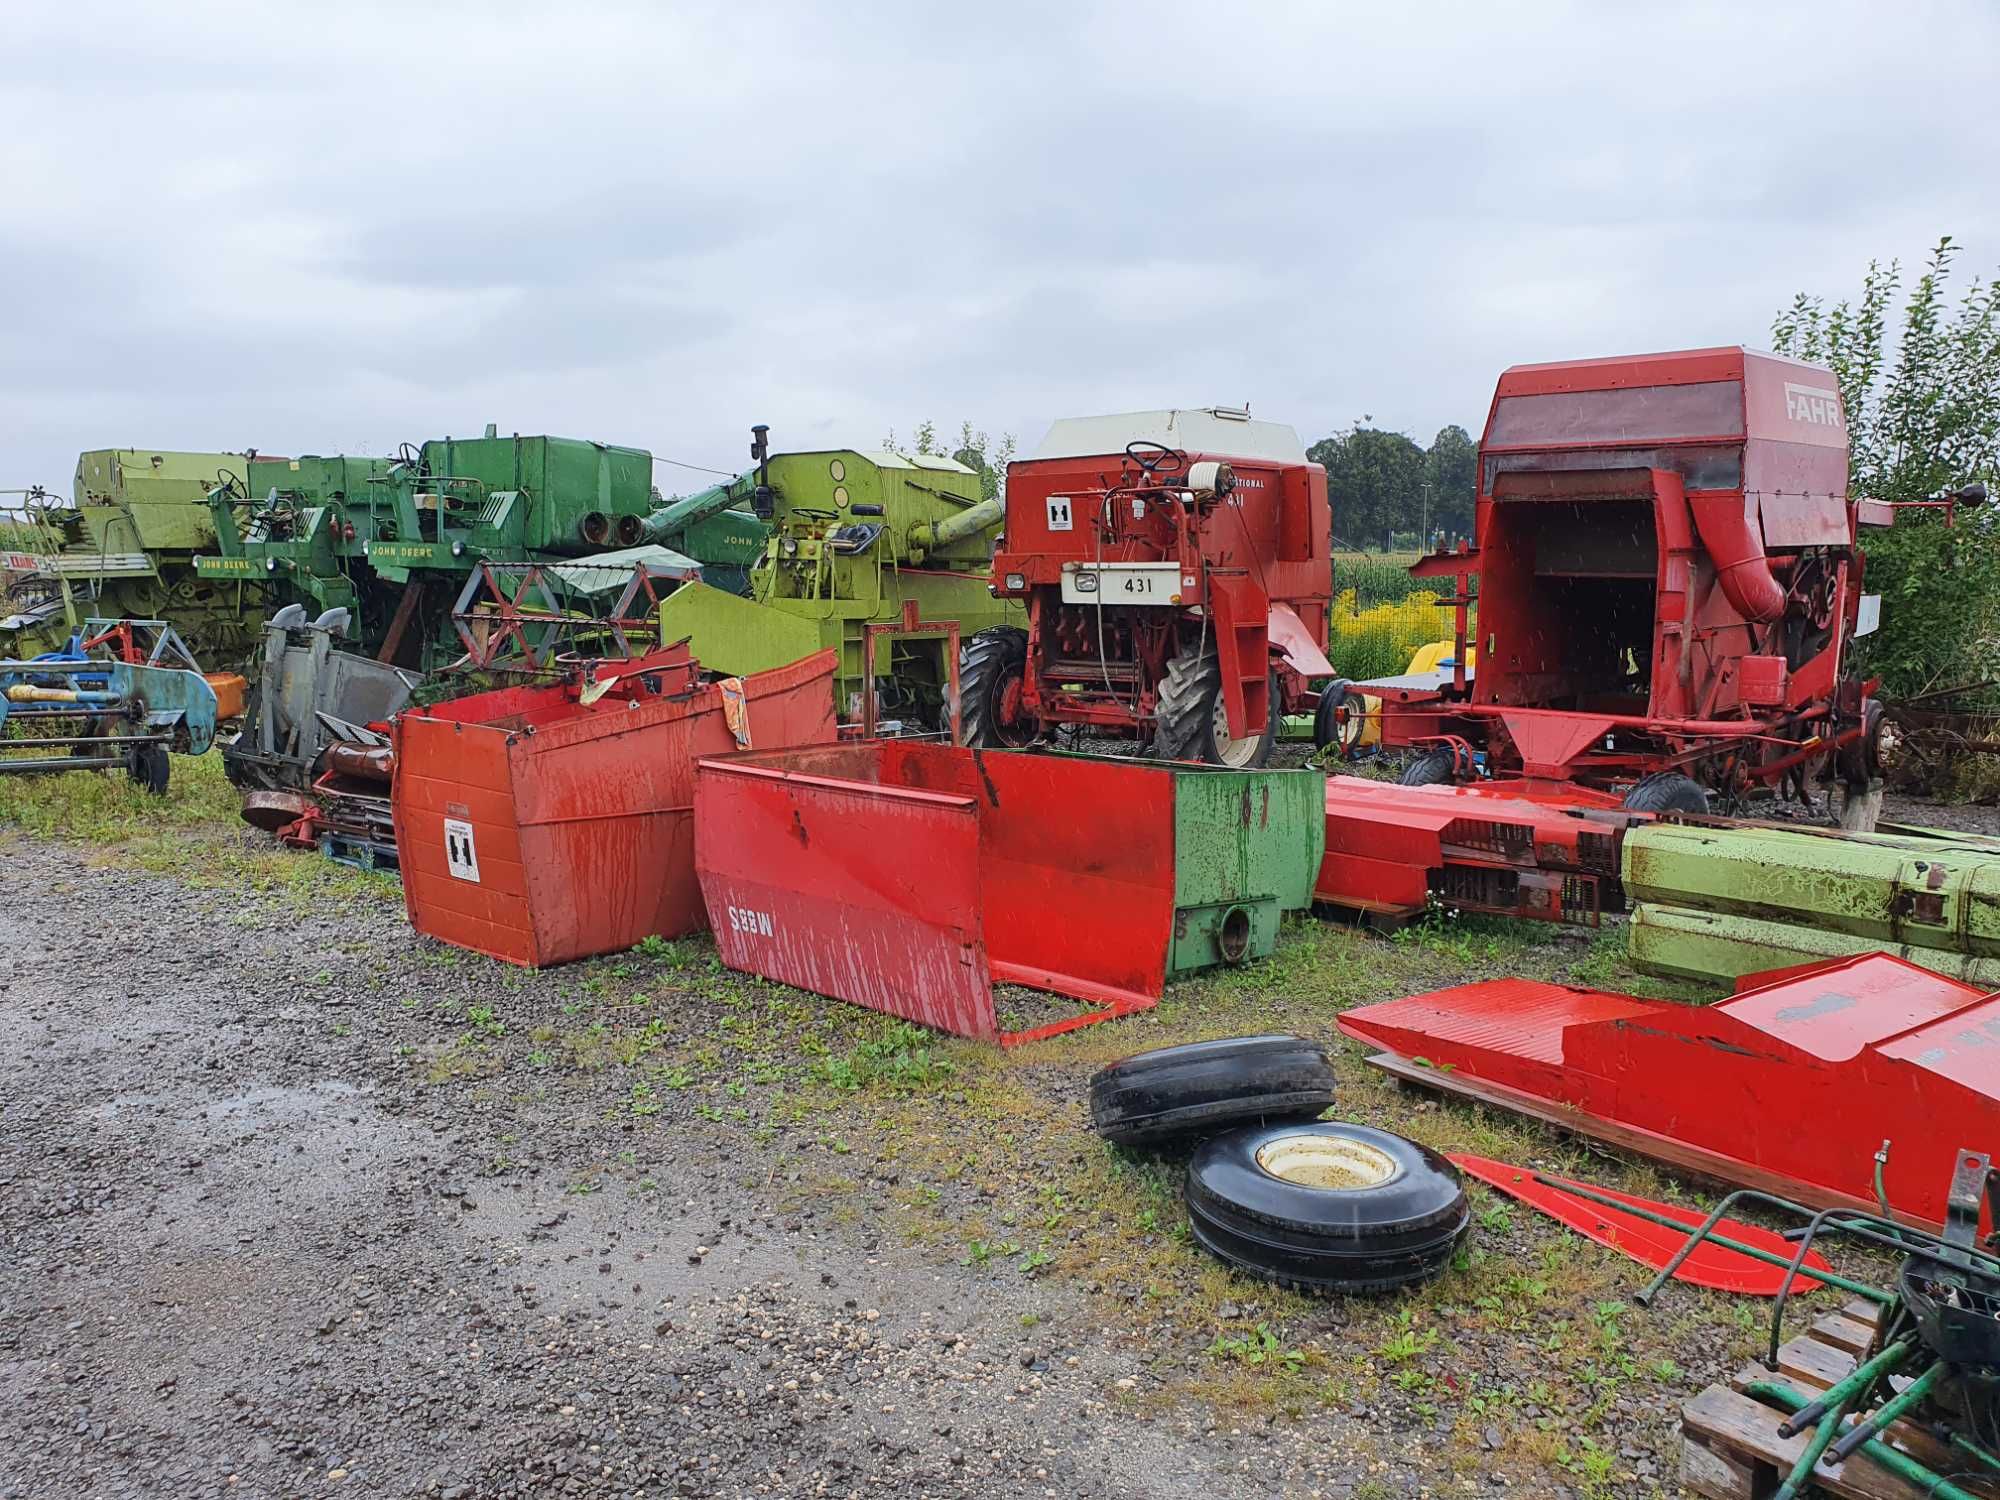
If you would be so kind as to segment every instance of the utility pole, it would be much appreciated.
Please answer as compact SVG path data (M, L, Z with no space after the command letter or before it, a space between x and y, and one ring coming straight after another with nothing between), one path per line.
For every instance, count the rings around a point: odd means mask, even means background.
M1427 482L1421 485L1422 503L1418 550L1421 555L1429 553L1428 509L1432 486Z

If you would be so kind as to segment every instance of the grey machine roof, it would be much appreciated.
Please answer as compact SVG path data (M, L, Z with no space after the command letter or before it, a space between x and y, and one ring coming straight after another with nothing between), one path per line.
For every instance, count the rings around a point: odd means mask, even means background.
M1036 459L1084 457L1122 452L1130 442L1143 441L1185 451L1290 464L1307 462L1306 452L1294 428L1287 424L1250 419L1246 410L1221 407L1168 409L1056 420L1032 457Z

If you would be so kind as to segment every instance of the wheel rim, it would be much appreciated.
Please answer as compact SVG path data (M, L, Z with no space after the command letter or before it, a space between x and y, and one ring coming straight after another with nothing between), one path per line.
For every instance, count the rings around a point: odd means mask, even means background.
M1233 768L1244 768L1254 761L1262 736L1249 736L1239 739L1231 736L1228 729L1226 707L1219 689L1214 700L1212 727L1212 736L1217 762Z
M1017 747L1026 744L1033 736L1021 723L1021 707L1023 695L1023 673L1016 669L1010 671L996 683L991 702L994 733L1003 745Z
M1329 1191L1358 1191L1381 1186L1395 1178L1401 1170L1393 1157L1375 1145L1345 1137L1304 1133L1280 1136L1266 1143L1255 1152L1258 1166L1269 1175L1290 1184Z

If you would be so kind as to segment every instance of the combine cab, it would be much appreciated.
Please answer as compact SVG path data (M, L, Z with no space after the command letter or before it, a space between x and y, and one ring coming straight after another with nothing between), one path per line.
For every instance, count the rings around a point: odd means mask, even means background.
M1162 757L1255 768L1268 759L1279 717L1315 701L1309 681L1334 675L1322 649L1330 591L1330 520L1324 470L1309 462L1293 428L1217 407L1058 421L1034 457L1009 466L1005 535L992 564L996 594L1026 601L1029 627L983 630L965 645L961 668L964 739L974 745L1021 746L1064 726L1138 739Z
M1847 499L1847 427L1831 371L1738 347L1514 368L1502 374L1481 445L1475 550L1426 558L1413 573L1459 577L1457 664L1430 677L1357 685L1383 700L1383 743L1416 751L1404 780L1411 784L1469 779L1481 758L1490 775L1553 784L1637 811L1707 811L1712 793L1735 805L1753 792L1790 791L1804 800L1815 781L1864 792L1878 777L1886 751L1881 709L1850 667L1851 641L1874 627L1878 601L1863 596L1858 526L1892 519L1888 506ZM1477 578L1476 626L1470 621L1470 583ZM1475 646L1476 676L1462 667Z

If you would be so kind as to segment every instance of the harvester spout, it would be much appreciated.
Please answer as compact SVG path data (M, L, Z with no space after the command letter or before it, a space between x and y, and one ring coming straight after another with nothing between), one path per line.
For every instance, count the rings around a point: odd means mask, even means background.
M645 517L641 525L640 540L648 544L667 542L678 533L710 516L731 508L739 499L734 490L735 480L702 490L695 494L673 500Z
M1003 502L996 498L982 501L942 521L919 522L910 529L910 543L912 548L920 552L934 551L987 530L1000 523L1004 516Z
M1720 586L1731 605L1748 621L1769 622L1783 617L1787 592L1772 573L1759 530L1749 511L1747 497L1735 494L1687 497L1695 529L1715 565Z

